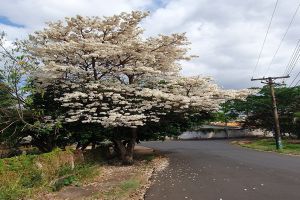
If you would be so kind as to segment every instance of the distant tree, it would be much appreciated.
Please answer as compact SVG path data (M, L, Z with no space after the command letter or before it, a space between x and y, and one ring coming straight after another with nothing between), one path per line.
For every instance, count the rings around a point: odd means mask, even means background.
M272 131L274 130L274 122L272 105L270 92L268 86L263 87L257 95L252 95L247 97L246 101L234 100L233 99L232 103L229 108L237 113L241 113L246 114L246 126L254 128L260 128ZM300 87L298 86L290 88L284 87L279 87L275 88L279 117L281 132L286 133L297 135L300 137L299 130L299 123L294 123L295 117L300 110Z
M0 35L0 55L1 59L0 74L0 93L3 94L0 98L1 99L0 106L0 137L2 141L11 140L17 140L16 137L22 128L20 125L24 122L24 117L29 116L24 111L25 98L25 93L22 89L24 81L27 71L30 67L27 63L27 59L21 53L21 48L20 44L16 42L11 44L5 38L5 34L3 31Z
M300 112L296 112L294 115L294 119L295 133L298 137L300 140Z
M17 145L24 137L31 136L32 138L32 144L39 148L43 152L48 152L63 142L59 141L65 136L62 133L62 128L61 123L57 117L59 112L62 110L57 101L54 101L55 93L49 88L39 92L32 83L31 76L36 70L36 59L28 54L27 53L21 41L16 41L12 43L7 41L4 33L1 33L0 38L0 55L2 63L0 70L0 141L8 143L12 145Z
M10 89L9 88L4 81L3 72L0 71L0 108L6 108L11 106L15 104L13 97L10 92Z

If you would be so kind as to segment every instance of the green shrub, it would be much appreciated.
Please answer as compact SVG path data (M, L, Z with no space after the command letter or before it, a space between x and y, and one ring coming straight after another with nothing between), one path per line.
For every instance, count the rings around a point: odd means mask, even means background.
M64 187L64 186L68 186L72 184L79 179L76 178L76 176L72 175L58 180L53 184L52 189L54 191L58 191Z
M83 164L75 166L74 173L79 180L84 180L88 178L92 178L96 176L94 175L97 175L98 171L95 169L97 169L97 165L89 163L90 164Z
M69 165L63 165L63 166L59 168L57 173L59 177L65 176L66 175L72 173L73 171L72 167Z
M22 174L20 181L20 185L26 188L32 188L37 186L41 184L43 180L42 179L42 171L40 170L35 170L31 171L32 172Z
M21 189L23 188L17 187L2 187L1 185L0 190L0 199L3 200L15 200L20 199L21 196L23 196L24 190Z
M151 162L154 158L155 160L155 155L146 155L144 159L147 163Z

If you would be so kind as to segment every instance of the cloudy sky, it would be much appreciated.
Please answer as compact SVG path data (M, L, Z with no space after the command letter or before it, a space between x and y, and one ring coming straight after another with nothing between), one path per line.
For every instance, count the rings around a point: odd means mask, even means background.
M258 56L275 4L276 0L150 0L36 0L0 0L0 29L6 32L11 40L15 38L26 38L27 34L44 27L44 22L62 19L66 16L82 15L95 16L107 16L119 13L123 11L140 10L151 11L151 15L143 21L143 27L147 36L154 35L161 33L168 34L185 31L191 43L191 53L200 56L192 61L182 63L184 75L203 75L213 77L217 83L225 88L243 88L262 85L258 82L250 82L251 77L276 76L283 74L298 40L300 39L300 9L292 24L271 66L270 63L293 15L299 4L300 0L279 0L278 4L259 64L254 72ZM291 79L286 82L290 82L300 70L300 65L295 66Z

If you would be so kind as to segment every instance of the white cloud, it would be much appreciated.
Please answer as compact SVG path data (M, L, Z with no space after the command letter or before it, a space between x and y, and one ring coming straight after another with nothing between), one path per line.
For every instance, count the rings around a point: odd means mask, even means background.
M162 0L158 1L144 0L72 0L1 0L0 16L5 16L15 23L25 25L24 29L0 25L0 29L4 29L9 34L10 38L19 37L23 38L26 34L43 27L45 22L60 19L66 16L87 15L109 16L124 11L154 9L150 17L144 21L142 25L146 30L145 35L154 35L160 33L168 34L176 32L185 32L192 43L191 48L191 53L200 56L190 62L183 62L183 73L187 75L203 74L214 77L218 83L227 88L239 88L260 85L250 81L253 70L275 2L268 0L216 0L212 1L206 0ZM254 76L265 76L267 68L280 40L299 1L295 0L280 1L260 63ZM281 75L283 72L299 36L300 28L299 13L280 50L269 71L269 75ZM300 67L296 66L295 72L299 71Z
M33 29L42 27L46 21L61 19L66 16L83 15L87 15L91 16L98 15L100 16L105 15L110 15L124 11L130 11L133 9L140 9L144 8L151 3L149 0L112 0L108 1L104 0L13 0L15 1L7 0L2 0L0 10L1 15L8 17L12 21L16 23L25 25L25 26Z
M213 1L205 0L177 0L171 2L164 7L155 11L145 24L148 34L152 34L162 32L168 33L175 32L187 32L187 35L192 43L192 53L199 55L199 58L189 63L184 63L183 73L189 75L200 73L214 77L218 83L228 88L238 88L259 85L250 81L253 69L256 63L258 54L276 1L260 0L249 0L245 1L233 0L217 0ZM299 36L296 35L300 30L298 16L284 41L275 60L268 73L266 72L271 59L276 49L296 7L300 1L294 0L288 1L281 1L278 6L274 19L260 63L253 76L276 75L281 75L284 71L286 65Z

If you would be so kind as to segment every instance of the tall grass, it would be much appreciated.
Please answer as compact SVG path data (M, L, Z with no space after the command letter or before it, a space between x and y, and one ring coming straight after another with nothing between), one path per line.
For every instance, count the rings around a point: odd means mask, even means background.
M95 165L87 163L74 164L74 153L70 150L64 151L57 149L52 152L38 155L23 155L10 158L0 159L0 199L11 200L22 199L31 197L36 193L45 190L58 190L63 186L72 184L93 176L96 172Z

